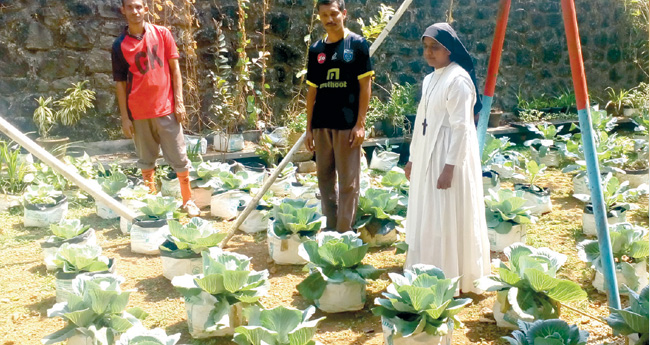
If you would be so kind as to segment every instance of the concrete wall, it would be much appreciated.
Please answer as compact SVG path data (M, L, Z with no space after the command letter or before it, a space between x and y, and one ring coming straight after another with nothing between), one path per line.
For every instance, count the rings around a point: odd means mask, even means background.
M110 59L110 46L125 24L119 11L120 0L0 0L0 114L25 131L36 130L31 119L38 95L60 96L72 82L87 79L97 94L97 111L82 120L73 131L58 127L53 133L65 134L77 139L102 139L119 137L119 119L113 94ZM572 86L568 57L559 0L513 0L495 100L497 106L512 108L518 91L529 97L556 93ZM606 87L629 88L647 79L647 75L633 62L635 51L630 44L647 39L647 33L635 34L629 24L622 0L576 0L588 83L591 91L601 95ZM313 0L270 0L270 8L267 14L267 50L271 53L267 76L275 116L280 116L300 80L295 75L302 69L306 50L303 39L308 33ZM429 24L445 20L450 0L415 0L374 57L377 74L376 82L385 86L390 82L420 83L430 69L421 57L420 35ZM237 15L237 2L232 0L196 0L196 15L200 24L193 34L197 43L199 94L203 100L202 111L207 112L211 87L206 72L214 67L216 32L212 23L213 18L221 21L228 43L230 63L234 64ZM493 35L498 0L453 0L453 25L476 60L479 83L482 90ZM353 31L360 32L356 19L361 17L366 21L377 12L380 2L368 0L349 0L348 5L348 25ZM255 45L261 44L262 19L260 0L252 0L246 23L251 43L250 55L256 55ZM175 36L180 37L186 28L181 19L171 19L169 23ZM401 2L391 0L383 2L397 9ZM318 24L312 37L318 37L323 31ZM375 94L384 96L384 92L375 86Z

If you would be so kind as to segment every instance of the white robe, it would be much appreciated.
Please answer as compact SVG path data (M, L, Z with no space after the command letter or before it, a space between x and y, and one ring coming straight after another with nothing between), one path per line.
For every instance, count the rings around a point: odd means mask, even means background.
M406 227L406 241L409 246L405 268L419 263L433 265L443 270L447 278L461 277L458 287L464 292L481 292L472 285L475 280L490 273L490 255L487 231L477 136L472 114L476 96L474 86L467 72L453 61L448 67L438 69L425 77L423 84L423 94L418 108L410 151L412 165ZM437 189L437 181L446 163L455 166L450 189ZM423 121L427 123L425 136L423 134Z

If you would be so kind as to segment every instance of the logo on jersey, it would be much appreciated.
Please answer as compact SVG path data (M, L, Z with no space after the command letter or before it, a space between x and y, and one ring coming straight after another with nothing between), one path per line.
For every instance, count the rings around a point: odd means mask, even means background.
M319 85L319 88L323 89L324 88L346 88L347 86L347 81L339 81L340 77L340 69L338 68L328 69L326 76L327 82L323 83Z
M332 61L337 60L337 52L335 52L332 57Z
M320 53L317 58L317 60L319 64L323 64L326 60L326 54L324 53Z
M353 51L350 49L345 49L344 52L343 58L345 62L349 62L353 60Z

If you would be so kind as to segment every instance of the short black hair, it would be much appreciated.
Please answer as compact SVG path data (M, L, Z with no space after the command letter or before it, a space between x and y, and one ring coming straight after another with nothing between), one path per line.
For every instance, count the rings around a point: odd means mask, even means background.
M340 11L344 11L345 9L345 4L344 0L318 0L317 3L317 10L319 9L321 5L329 5L333 3L337 3L338 7Z

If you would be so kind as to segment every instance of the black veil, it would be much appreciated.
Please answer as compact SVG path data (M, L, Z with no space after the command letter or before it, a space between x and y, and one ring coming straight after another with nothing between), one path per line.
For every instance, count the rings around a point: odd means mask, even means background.
M478 114L482 107L481 96L477 84L474 64L468 52L460 40L455 31L448 23L437 23L428 27L421 38L429 37L434 39L444 46L447 50L451 52L450 56L450 60L457 63L461 67L466 70L475 86L476 94L476 102L474 106L474 111L473 115Z

